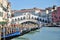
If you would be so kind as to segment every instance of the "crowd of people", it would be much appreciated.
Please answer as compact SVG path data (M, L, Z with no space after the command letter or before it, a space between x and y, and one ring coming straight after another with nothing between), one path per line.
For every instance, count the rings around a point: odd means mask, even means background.
M2 37L5 33L5 35L10 34L14 32L18 31L22 32L20 31L24 29L24 28L29 29L30 28L34 28L38 26L37 24L33 24L29 23L31 24L11 24L10 26L4 25L0 25L0 34Z

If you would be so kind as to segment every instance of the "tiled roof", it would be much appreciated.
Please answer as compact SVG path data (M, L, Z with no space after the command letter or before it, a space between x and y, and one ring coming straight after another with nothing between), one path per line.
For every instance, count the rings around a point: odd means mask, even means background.
M27 12L31 12L36 10L39 11L40 9L41 12L46 11L44 9L34 8L30 9L26 9L16 10L12 10L12 12L23 12L21 13Z

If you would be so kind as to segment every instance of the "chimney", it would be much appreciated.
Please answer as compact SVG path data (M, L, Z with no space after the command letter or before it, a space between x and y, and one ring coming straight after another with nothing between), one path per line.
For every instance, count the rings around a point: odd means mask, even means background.
M53 5L53 10L56 10L57 9L56 5Z

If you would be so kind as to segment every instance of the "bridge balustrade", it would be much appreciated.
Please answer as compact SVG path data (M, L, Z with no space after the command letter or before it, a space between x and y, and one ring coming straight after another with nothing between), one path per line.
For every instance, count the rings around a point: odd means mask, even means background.
M35 17L36 18L32 17L31 18L29 17L30 18L22 17L20 18L16 18L11 20L14 21L16 21L27 20L31 19L30 20L32 19L37 20L39 19Z
M12 22L17 22L25 20L29 20L27 21L32 20L34 20L46 23L48 23L48 21L42 18L32 16L28 17L29 16L25 17L27 16L20 16L22 17L17 17L12 19Z

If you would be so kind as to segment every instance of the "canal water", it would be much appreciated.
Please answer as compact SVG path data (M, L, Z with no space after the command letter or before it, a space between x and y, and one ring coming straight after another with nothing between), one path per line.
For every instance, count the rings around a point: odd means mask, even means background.
M38 30L32 31L29 33L22 36L21 36L18 37L10 40L60 40L60 28L58 27L43 27L39 29Z

